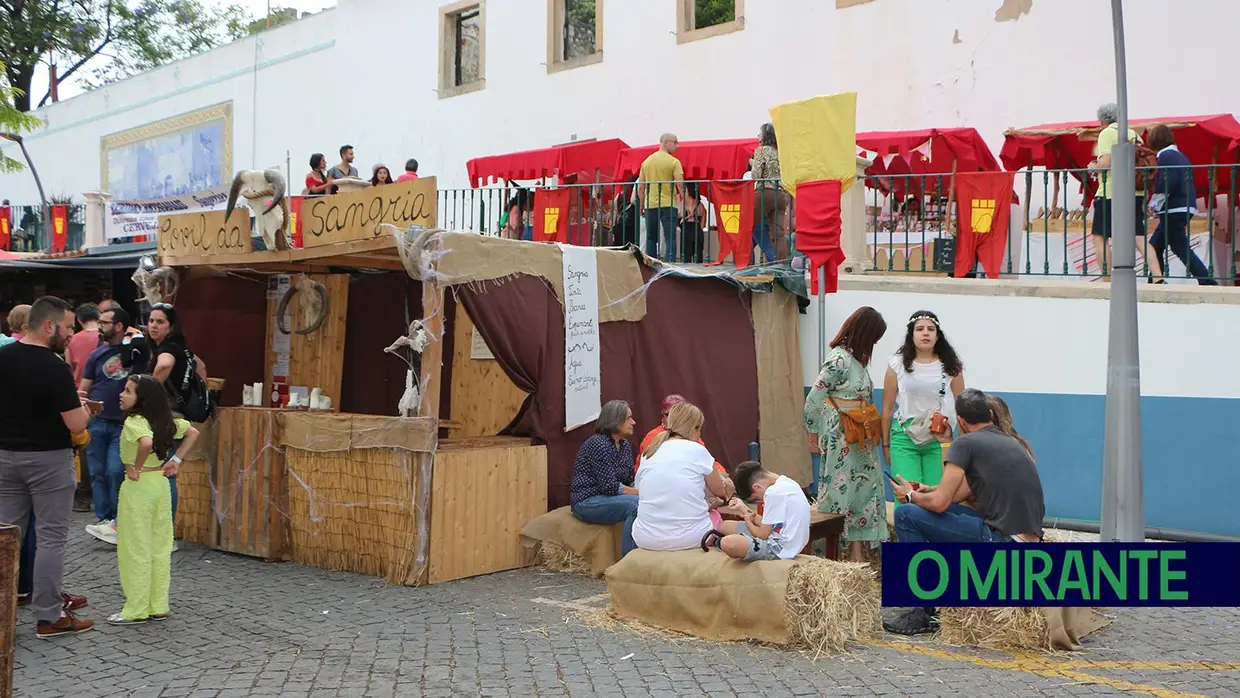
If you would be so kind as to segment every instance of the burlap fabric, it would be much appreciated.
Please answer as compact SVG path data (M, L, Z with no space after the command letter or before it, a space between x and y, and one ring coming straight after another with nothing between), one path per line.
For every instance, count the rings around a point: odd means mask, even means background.
M619 561L622 544L623 522L609 526L584 523L573 516L570 507L564 506L530 520L521 531L523 542L528 548L533 548L543 542L551 542L567 548L587 561L590 565L594 576L601 576L607 568Z

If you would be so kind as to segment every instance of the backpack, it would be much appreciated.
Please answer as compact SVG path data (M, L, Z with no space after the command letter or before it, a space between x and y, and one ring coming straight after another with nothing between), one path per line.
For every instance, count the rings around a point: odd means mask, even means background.
M199 423L207 421L215 413L215 399L208 389L205 381L200 377L195 369L195 362L193 354L185 347L186 368L185 375L180 385L175 407L177 411L184 415L186 419L193 423Z

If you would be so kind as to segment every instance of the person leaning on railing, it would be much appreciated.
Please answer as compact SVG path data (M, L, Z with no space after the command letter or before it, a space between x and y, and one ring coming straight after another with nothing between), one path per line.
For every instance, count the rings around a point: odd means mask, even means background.
M329 194L334 182L326 173L325 156L320 153L315 153L310 158L311 171L306 175L303 195L318 196Z

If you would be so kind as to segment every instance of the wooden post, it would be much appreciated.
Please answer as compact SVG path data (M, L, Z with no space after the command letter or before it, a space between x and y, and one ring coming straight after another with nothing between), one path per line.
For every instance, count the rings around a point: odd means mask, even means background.
M13 694L14 651L16 642L18 569L22 537L22 531L17 526L3 525L0 529L0 596L0 662L0 698L10 698Z
M422 300L423 326L431 340L422 353L419 374L419 393L420 399L418 417L439 418L442 373L443 345L446 327L444 301L444 289L436 279L423 279L422 284Z

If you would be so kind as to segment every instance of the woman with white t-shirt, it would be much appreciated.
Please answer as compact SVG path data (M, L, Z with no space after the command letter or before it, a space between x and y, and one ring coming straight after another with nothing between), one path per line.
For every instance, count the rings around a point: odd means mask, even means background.
M713 528L703 488L726 501L731 499L734 492L728 480L714 468L715 458L698 442L705 417L698 407L686 402L672 406L667 415L666 430L656 436L643 452L635 483L639 496L637 515L632 528L633 541L642 549L668 551L695 549Z
M883 451L893 475L927 485L938 485L942 477L942 446L932 434L943 429L954 430L956 419L954 407L955 398L965 387L963 364L941 330L937 316L929 311L921 310L914 313L908 323L903 345L889 360L884 383L882 421L884 439Z

